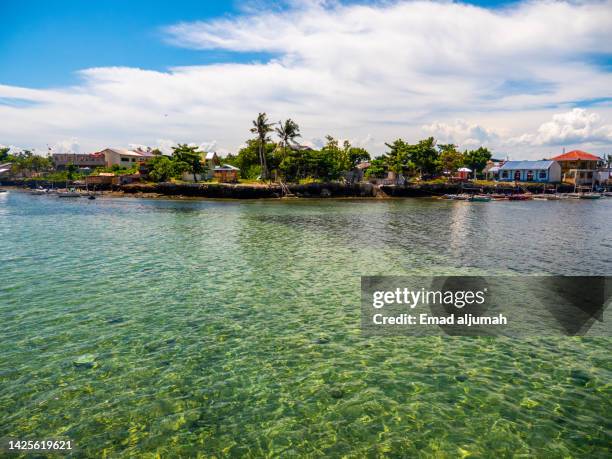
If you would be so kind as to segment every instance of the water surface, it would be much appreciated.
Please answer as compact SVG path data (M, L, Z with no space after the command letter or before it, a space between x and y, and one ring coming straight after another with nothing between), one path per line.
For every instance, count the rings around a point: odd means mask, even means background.
M561 457L607 457L611 440L610 339L578 338L518 340L481 338L362 338L359 328L359 288L361 275L458 274L612 274L612 199L595 201L465 203L424 199L341 201L178 201L125 199L70 200L11 192L0 195L0 437L74 439L80 455L122 457L136 455L246 457L308 455L312 456ZM76 367L73 361L83 356L92 363Z

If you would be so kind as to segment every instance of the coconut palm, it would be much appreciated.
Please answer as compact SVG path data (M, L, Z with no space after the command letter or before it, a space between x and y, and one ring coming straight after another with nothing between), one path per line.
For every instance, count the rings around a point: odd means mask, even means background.
M279 126L275 128L277 134L280 139L280 142L283 148L283 158L286 158L287 154L287 147L291 144L296 144L296 138L301 137L298 124L291 119L287 119L283 124L280 120L279 122Z
M253 122L253 128L251 128L251 132L257 134L257 138L259 145L259 156L261 167L261 176L262 180L266 180L268 177L268 171L266 161L266 142L270 140L268 133L273 131L272 124L268 122L266 113L259 113L257 117Z

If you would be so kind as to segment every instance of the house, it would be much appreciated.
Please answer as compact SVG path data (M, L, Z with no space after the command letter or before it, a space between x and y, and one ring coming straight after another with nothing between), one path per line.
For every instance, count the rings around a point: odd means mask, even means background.
M487 163L483 170L484 177L488 180L497 180L499 175L499 170L502 165L507 161L505 160L490 159Z
M10 163L6 163L4 164L0 164L0 177L4 177L9 175L11 170L12 164Z
M577 172L586 172L596 170L602 159L592 154L578 150L574 150L554 157L551 160L556 161L560 164L563 181L569 181L575 183L571 180L576 180L576 177L584 176L585 180L588 173L582 174ZM577 171L573 174L573 179L570 175L571 170ZM591 173L591 179L594 174Z
M234 183L238 181L238 174L240 170L239 168L233 166L228 164L224 164L223 166L218 166L214 168L214 176L219 182L224 183Z
M97 153L86 154L64 153L58 153L52 154L51 158L54 165L55 169L60 170L66 169L67 166L71 164L79 168L84 168L88 167L91 169L98 167L106 167L105 155L99 152Z
M541 160L539 161L506 161L499 169L498 174L498 181L505 181L534 182L547 183L556 183L561 181L561 167L558 162L551 160Z
M608 167L603 167L594 172L593 184L608 187L612 186L612 168Z
M212 179L214 176L214 168L220 165L220 160L216 152L207 152L201 156L203 156L204 165L206 166L205 179Z
M141 163L150 161L155 156L150 149L144 150L139 148L134 150L130 150L114 148L107 148L95 154L102 154L105 159L105 166L110 167L117 165L128 168Z

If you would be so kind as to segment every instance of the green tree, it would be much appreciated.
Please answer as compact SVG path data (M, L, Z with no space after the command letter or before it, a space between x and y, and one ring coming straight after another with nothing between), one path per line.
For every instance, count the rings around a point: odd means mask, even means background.
M436 140L432 137L420 141L415 145L411 145L409 148L409 156L411 161L415 168L419 171L421 175L426 174L434 174L438 171L440 166L439 157L439 153L436 147Z
M442 171L452 173L456 171L462 166L464 159L462 153L456 149L456 145L452 144L443 144L438 146L440 153L440 163Z
M279 144L282 148L284 154L281 162L287 155L287 148L292 144L296 144L296 138L301 137L300 130L298 124L291 119L287 119L284 123L279 120L279 126L275 128L275 130L280 140Z
M464 157L464 165L472 169L474 173L474 177L476 177L477 172L481 172L493 155L491 153L487 148L483 147L479 147L478 149L474 150L465 151L463 155Z
M253 128L251 128L251 132L257 135L259 157L261 168L261 176L262 180L268 180L269 174L266 158L265 149L266 143L271 140L268 135L273 129L272 124L268 121L266 113L259 113L256 120L253 120Z
M69 163L66 167L66 174L67 180L72 181L75 177L78 170L77 166L72 163Z
M186 144L180 144L173 148L173 158L178 169L185 169L193 174L194 182L197 182L197 174L201 174L206 170L206 166L202 163L201 156L201 152L197 151L198 147L196 146L190 146Z
M366 178L384 178L386 175L388 166L387 165L387 157L382 157L380 158L375 158L370 161L370 167L367 168L364 174Z
M153 181L158 182L163 182L167 181L174 176L177 172L177 164L168 157L163 155L157 155L148 162L149 171L149 176Z
M9 147L4 147L0 148L0 162L7 161L9 157L9 153L10 149Z
M411 146L401 139L396 139L392 144L386 143L385 144L389 150L383 157L387 169L393 172L398 176L404 172L405 170L414 167L410 160L410 155L411 153L410 148Z

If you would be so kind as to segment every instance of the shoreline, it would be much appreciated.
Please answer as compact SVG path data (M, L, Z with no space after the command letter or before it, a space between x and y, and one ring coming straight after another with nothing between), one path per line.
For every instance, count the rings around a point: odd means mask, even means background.
M204 182L200 183L183 183L163 182L161 183L137 183L99 188L94 192L101 197L113 197L117 198L132 197L147 199L170 199L187 200L196 199L233 200L322 200L326 199L353 200L384 200L406 198L439 198L447 194L456 194L464 192L475 194L512 194L528 192L535 195L542 194L545 189L544 184L521 184L518 188L512 184L501 183L494 185L486 185L451 183L392 185L378 185L367 182L348 184L337 182L301 184L288 184L283 187L279 184L232 184ZM22 192L32 190L36 186L50 186L50 182L38 181L5 181L6 185L0 184L0 188ZM560 193L572 192L574 188L567 184L559 184L556 191Z

